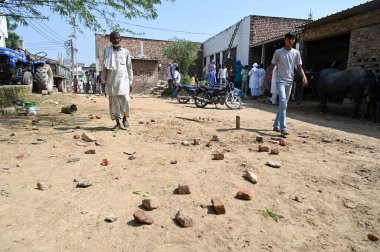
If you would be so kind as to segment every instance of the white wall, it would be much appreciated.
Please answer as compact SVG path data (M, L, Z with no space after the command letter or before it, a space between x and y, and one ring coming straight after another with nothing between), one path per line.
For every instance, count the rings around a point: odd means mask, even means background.
M210 64L210 56L213 55L215 60L215 54L220 53L220 57L221 61L224 60L222 56L223 51L227 50L234 31L237 23L234 24L223 31L205 41L203 44L203 58L207 57L206 58L206 64ZM248 64L249 54L249 49L250 27L250 16L246 16L243 20L239 27L233 43L232 48L237 47L237 51L236 60L240 60L243 65ZM217 64L222 62L217 62Z
M4 16L0 16L0 38L1 36L0 41L0 47L5 47L5 38L8 38L7 24L6 19Z

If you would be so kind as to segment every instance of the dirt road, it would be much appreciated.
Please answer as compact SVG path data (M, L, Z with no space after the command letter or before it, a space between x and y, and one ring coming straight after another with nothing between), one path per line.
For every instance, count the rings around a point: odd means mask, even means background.
M197 108L192 104L183 105L153 96L135 96L132 102L131 128L126 131L110 132L113 123L108 116L108 101L105 97L63 94L36 97L39 115L27 117L23 115L1 115L0 120L0 158L2 162L0 173L0 251L263 251L380 251L380 243L367 238L368 233L380 236L380 126L364 121L354 121L348 118L310 113L296 109L296 105L289 105L288 124L291 135L284 140L289 144L283 147L270 138L279 136L271 130L276 107L252 101L246 102L243 110L233 111L223 106L208 106L204 109ZM173 220L178 209L183 209L193 217L196 223L192 227L182 228ZM131 214L140 209L146 211L154 220L154 225L138 225ZM141 204L144 195L157 197L161 204L160 208L147 212ZM226 214L217 216L211 206L212 197L219 197L225 205ZM254 194L253 200L245 201L234 198L240 189L248 189ZM190 183L192 192L188 195L173 194L179 183ZM78 112L72 116L60 113L61 106L73 103L78 106ZM100 146L73 137L88 132L100 142ZM253 184L243 178L245 170L251 170L258 176L258 184ZM74 180L81 177L91 180L92 186L78 189ZM259 145L279 149L279 155L271 155L266 152L257 152ZM192 143L194 138L201 138L201 144L185 146L181 143L186 140ZM211 155L217 151L225 154L224 160L213 160ZM265 165L267 161L281 162L282 166L276 169ZM104 217L115 214L119 219L112 223L105 222ZM206 142L216 134L221 141L212 141L212 147L206 147ZM241 130L235 129L235 116L241 116ZM48 190L42 191L35 188L38 182L48 185ZM259 133L264 136L264 143L258 143L254 140ZM134 160L122 152L136 152ZM96 154L84 154L88 149L95 149ZM108 166L100 165L103 159L110 161ZM67 162L78 156L80 161Z

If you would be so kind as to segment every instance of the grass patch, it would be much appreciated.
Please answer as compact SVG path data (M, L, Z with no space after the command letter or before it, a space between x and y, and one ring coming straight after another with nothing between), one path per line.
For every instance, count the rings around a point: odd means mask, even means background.
M262 213L265 218L271 218L275 221L276 221L277 223L280 218L284 218L284 217L278 214L273 211L271 211L267 209L265 209L267 210L262 212Z

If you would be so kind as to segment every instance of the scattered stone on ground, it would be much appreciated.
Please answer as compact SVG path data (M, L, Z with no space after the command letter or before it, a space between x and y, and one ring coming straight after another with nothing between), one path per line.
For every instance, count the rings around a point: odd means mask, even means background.
M70 157L68 160L69 164L71 162L76 162L80 161L80 157Z
M323 137L322 142L327 143L332 143L332 140L327 138L324 138Z
M138 157L134 154L135 155L130 155L128 158L128 160L133 160L137 158Z
M176 213L175 220L184 227L190 227L194 225L195 224L195 220L183 210L180 210Z
M216 213L216 214L220 215L218 214L225 214L226 212L225 207L222 201L218 198L212 198L211 201L212 204Z
M107 159L103 159L101 163L102 166L108 166L109 162Z
M76 139L80 139L81 138L80 134L74 134L73 138Z
M149 120L153 123L157 122L154 120L156 119L154 119Z
M20 153L16 155L16 158L19 159L23 159L27 156L23 153Z
M367 236L369 240L374 241L378 241L379 239L377 236L371 233L370 232Z
M280 152L278 148L272 148L270 152L270 154L274 155L278 155L279 153Z
M48 185L44 184L45 183L38 182L37 185L37 189L43 191L45 191L49 189Z
M109 215L105 217L105 221L111 223L117 221L118 217L116 215L112 214L110 215Z
M248 180L254 184L256 184L258 181L257 176L253 171L249 170L247 170L244 175L244 177L248 179Z
M207 208L207 205L205 204L200 204L200 207L203 208Z
M97 119L101 119L101 116L97 115L94 117Z
M74 129L78 129L82 128L78 125L74 127L76 128Z
M95 141L95 145L98 146L102 146L103 145L102 142L98 141Z
M265 146L261 146L261 144L258 149L259 152L269 152L269 147Z
M346 198L343 202L343 203L346 208L353 209L357 207L357 203L351 200L347 199Z
M280 168L281 167L281 163L279 162L271 161L267 161L266 165L271 167L274 168Z
M144 124L144 122L143 121L139 121L138 124Z
M252 200L253 198L253 193L250 191L246 189L242 189L238 191L236 195L237 198L239 199L248 200Z
M279 141L273 140L268 140L269 143L278 144L279 144Z
M88 149L90 150L86 150L85 153L86 154L95 154L96 153L95 149Z
M199 138L194 138L193 143L193 145L200 145L201 141L201 139Z
M209 139L206 143L206 147L209 147L209 149L212 145L211 141Z
M10 135L11 137L15 136L15 133L11 133Z
M262 143L264 140L264 136L260 135L257 135L256 138L256 142Z
M138 222L139 223L147 224L150 225L154 223L154 221L152 217L148 214L145 212L141 210L138 210L133 213L134 220Z
M133 155L137 152L133 151L124 151L123 153L127 155Z
M271 137L271 140L278 141L282 140L282 138L280 137Z
M179 184L177 189L177 193L180 194L191 194L191 185L189 184Z
M213 160L223 160L224 158L224 153L221 153L217 152L212 154L213 156Z
M9 170L11 168L8 166L4 166L3 169L5 170Z
M80 188L84 188L88 187L92 185L92 182L89 180L84 178L80 178L76 186L76 187Z
M220 139L218 135L213 135L211 140L216 142L219 141L220 141Z
M155 197L150 197L152 198L144 199L142 201L143 206L149 210L151 210L156 209L160 207L160 201Z
M86 133L81 134L83 135L81 136L84 141L88 142L92 142L96 141L96 138L90 134L85 132Z
M183 146L189 146L190 144L190 142L186 140L183 140L182 143Z
M87 146L89 145L85 142L76 142L76 145L79 146Z
M177 164L177 160L172 160L171 162L170 160L170 164Z

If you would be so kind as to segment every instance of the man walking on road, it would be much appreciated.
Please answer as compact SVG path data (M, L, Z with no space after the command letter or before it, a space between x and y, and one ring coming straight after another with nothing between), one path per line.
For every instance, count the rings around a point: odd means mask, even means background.
M286 114L287 104L289 99L292 86L294 79L294 70L296 67L302 78L303 84L307 86L307 79L304 72L302 68L302 60L300 54L298 50L292 48L295 41L295 35L290 32L285 35L285 46L282 48L275 51L269 70L266 72L268 73L273 70L274 66L277 66L276 73L276 82L271 85L276 85L279 98L279 109L275 121L273 125L273 130L277 132L281 132L281 135L285 136L289 134L286 124Z
M109 107L111 118L112 120L116 120L116 124L113 129L125 129L129 127L129 123L127 119L130 115L130 95L129 97L130 86L133 80L133 73L130 52L126 49L121 47L121 35L115 31L110 34L110 41L113 46L106 47L104 51L104 63L102 72L106 86L106 92L109 97ZM120 120L122 120L122 124L121 126Z

